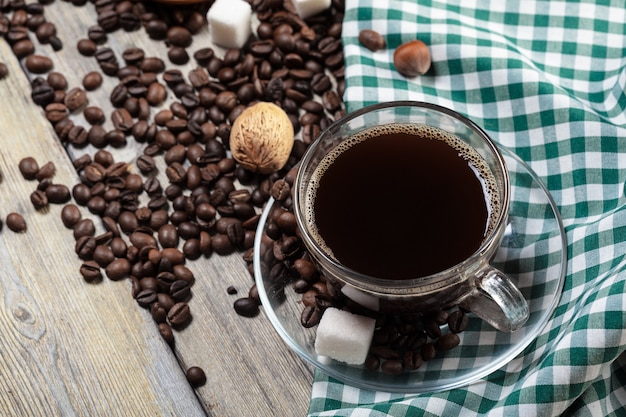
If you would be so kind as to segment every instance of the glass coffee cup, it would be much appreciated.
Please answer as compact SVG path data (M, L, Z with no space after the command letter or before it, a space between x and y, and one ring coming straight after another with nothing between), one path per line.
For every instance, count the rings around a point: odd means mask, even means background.
M429 103L404 101L373 105L350 114L333 124L308 148L300 163L293 189L293 208L300 234L305 246L328 280L336 283L348 297L370 309L393 314L418 313L441 310L456 305L470 311L499 330L508 332L518 330L530 316L527 302L510 278L490 264L501 242L507 223L510 200L510 183L505 161L494 143L482 129L465 117L449 109Z

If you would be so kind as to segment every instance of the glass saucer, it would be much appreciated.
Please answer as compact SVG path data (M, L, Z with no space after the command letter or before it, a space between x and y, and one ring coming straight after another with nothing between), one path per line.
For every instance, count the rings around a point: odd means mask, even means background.
M501 148L510 172L512 193L509 221L503 241L492 263L505 272L515 282L529 304L530 316L524 327L513 333L505 333L497 331L477 317L470 315L468 328L460 334L460 345L423 364L419 369L397 375L388 375L378 371L370 371L361 366L349 365L316 355L314 345L316 328L303 328L299 321L302 309L301 298L288 283L278 286L270 280L260 254L264 253L266 244L262 238L267 218L274 202L270 201L264 211L258 227L254 252L254 268L256 283L265 313L278 333L287 344L304 359L327 374L345 383L359 388L389 392L422 393L445 390L467 385L501 368L518 355L539 335L552 315L560 299L566 273L567 257L567 240L557 206L546 188L528 165L507 148Z

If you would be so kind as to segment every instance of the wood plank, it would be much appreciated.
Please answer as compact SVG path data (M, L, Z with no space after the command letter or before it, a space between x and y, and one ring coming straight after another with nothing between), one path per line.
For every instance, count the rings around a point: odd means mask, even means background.
M133 306L128 283L104 282L98 288L86 284L78 274L79 260L73 255L73 234L60 223L60 206L53 206L42 212L35 211L28 197L37 185L22 178L17 165L24 156L34 156L41 164L52 160L58 169L53 180L70 186L78 181L70 160L37 106L30 101L28 82L6 43L0 40L0 55L9 66L10 75L0 82L0 95L3 99L0 108L0 170L2 177L0 184L0 217L5 218L10 211L20 212L26 219L29 229L23 234L12 233L5 225L0 235L0 376L0 415L23 416L204 415L169 348L155 333L149 315Z
M232 284L243 294L253 282L239 253L224 257L213 255L187 264L196 276L191 307L194 322L184 330L176 333L175 355L163 356L166 349L149 315L132 300L127 282L108 282L92 286L83 282L77 272L80 263L74 254L72 235L59 222L60 207L52 207L46 215L34 212L27 198L35 185L24 181L16 170L19 158L33 154L39 161L54 160L59 171L55 178L69 186L77 182L76 173L39 109L30 102L29 89L25 82L14 85L18 68L13 64L11 82L1 85L12 94L4 96L0 109L4 116L3 125L11 125L10 133L2 135L2 145L10 143L10 155L3 152L2 169L9 172L0 186L0 197L18 195L19 209L28 213L29 231L24 236L5 231L0 235L3 240L11 239L0 252L3 272L14 274L16 286L29 277L54 274L54 278L32 280L37 289L31 291L32 305L46 305L45 315L49 315L47 331L61 323L63 332L55 341L60 356L78 364L70 370L49 370L54 358L37 356L33 365L43 373L53 372L38 389L47 389L56 374L64 376L67 381L84 388L65 395L70 403L94 404L73 413L80 415L97 415L92 410L104 406L103 396L115 393L111 407L99 412L145 409L147 415L195 415L200 407L210 416L283 416L304 415L308 406L313 370L284 344L263 314L251 319L239 317L231 306L237 297L226 294L226 288ZM79 56L74 42L86 36L87 28L95 23L95 12L92 5L74 7L68 2L57 2L45 8L46 19L55 23L65 47L56 54L49 45L37 45L37 52L53 58L55 70L67 75L70 87L79 86L86 72L99 69L95 59ZM108 35L108 43L121 61L121 51L132 46L143 48L148 56L159 56L167 62L165 42L151 40L141 29L135 32L118 31ZM41 403L33 410L25 410L22 415L48 415L47 392L33 392L17 386L8 388L24 397L19 404ZM90 103L102 107L108 116L112 110L108 95L118 81L106 76L103 87L88 94ZM208 376L207 384L196 390L194 400L181 370L193 365L202 367ZM124 149L109 149L117 159L133 163L143 147L131 140ZM219 55L224 51L210 44L207 28L194 37L194 44L188 50L190 54L201 47L212 46ZM20 356L5 363L0 355L0 374L20 363ZM90 147L78 150L69 147L68 152L72 158L96 151ZM18 137L42 139L37 144L23 139L22 145L14 145ZM118 408L117 400L122 401L129 395L137 400ZM186 74L196 65L192 62L183 66L174 66ZM67 297L60 294L75 294L76 304L68 303ZM10 51L4 43L1 57L10 56ZM79 113L72 120L87 126ZM27 114L15 106L15 102L29 109ZM5 106L15 108L13 114L5 114ZM38 241L47 242L41 249L33 244ZM171 96L162 107L167 107L175 99ZM0 207L0 216L6 216L6 207ZM90 382L73 382L72 378L82 378ZM25 371L22 379L35 375ZM161 164L160 177L166 183ZM23 125L30 126L20 134ZM58 347L60 338L66 343Z

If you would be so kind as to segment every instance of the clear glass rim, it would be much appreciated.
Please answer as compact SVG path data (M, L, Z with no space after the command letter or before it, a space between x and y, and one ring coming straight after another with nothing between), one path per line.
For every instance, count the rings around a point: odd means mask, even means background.
M480 137L497 162L498 168L502 175L503 188L501 198L501 209L496 222L496 226L474 253L462 262L447 269L431 275L399 280L384 279L360 273L344 266L323 250L321 246L306 233L301 233L301 237L314 256L332 268L344 281L357 288L373 293L379 294L402 295L409 294L418 286L430 286L445 287L448 281L452 282L458 280L458 273L478 265L484 265L489 261L483 262L486 254L493 252L497 249L502 232L506 224L510 202L510 177L504 158L495 143L483 129L468 118L453 110L436 104L418 101L392 101L368 106L351 113L336 121L320 134L318 138L309 146L301 159L300 166L306 166L313 157L316 147L326 136L330 135L342 125L351 120L369 113L395 108L418 108L427 109L444 114L462 123ZM296 219L301 228L305 228L307 223L305 216L299 208L302 197L300 193L307 185L304 181L304 173L299 169L294 182L293 205Z

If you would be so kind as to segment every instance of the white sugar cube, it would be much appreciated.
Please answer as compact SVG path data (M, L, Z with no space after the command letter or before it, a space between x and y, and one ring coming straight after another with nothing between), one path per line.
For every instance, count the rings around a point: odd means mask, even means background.
M307 19L307 18L317 14L329 8L331 4L331 0L291 0L294 6L298 15L303 19Z
M315 343L315 350L318 355L327 356L338 361L356 365L363 364L366 358L372 339L375 327L375 319L355 314L332 307L326 309L318 325Z
M341 290L342 293L355 302L360 305L373 311L379 311L379 298L373 295L360 290L348 285L344 285Z
M210 8L207 14L207 19L210 33L213 42L218 45L227 48L240 48L245 44L251 33L251 18L252 12L250 4L244 0L216 0Z

